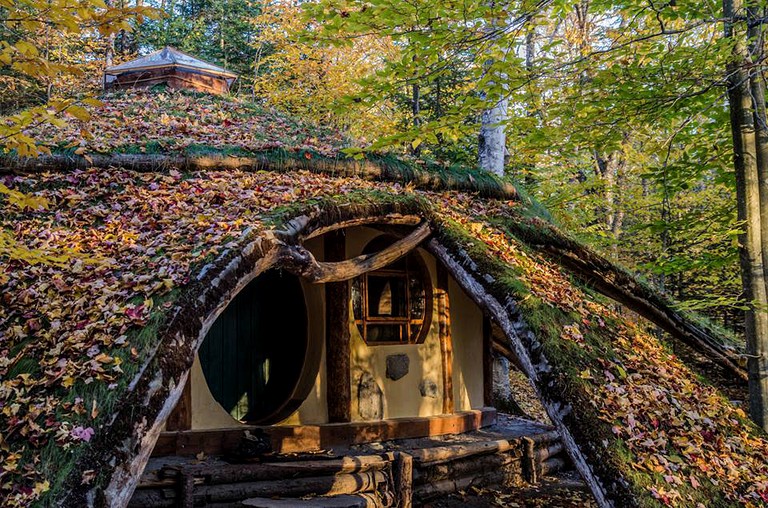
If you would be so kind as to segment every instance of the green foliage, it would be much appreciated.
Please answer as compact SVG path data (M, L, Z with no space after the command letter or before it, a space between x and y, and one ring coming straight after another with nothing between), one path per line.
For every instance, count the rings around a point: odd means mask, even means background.
M136 35L142 46L157 49L167 46L172 46L201 58L218 64L241 75L241 81L245 84L249 84L253 71L253 67L257 54L257 49L251 44L258 32L258 28L251 20L261 12L262 3L248 0L197 0L173 2L166 2L158 0L149 0L148 4L163 11L164 15L161 19L149 20L139 25Z
M688 307L706 309L729 326L738 326L740 285L735 237L741 229L736 225L727 111L724 106L721 76L731 49L715 20L720 7L715 2L655 5L635 1L579 3L557 2L547 4L470 2L450 3L338 0L324 0L306 5L308 16L321 21L324 35L339 45L365 32L393 38L401 49L398 57L387 61L384 69L363 79L364 90L347 100L373 104L392 99L403 111L414 108L413 86L420 88L420 116L406 115L397 133L379 139L369 149L395 145L454 160L474 161L478 114L503 95L510 100L510 117L506 123L509 155L508 171L555 215L556 220L605 253L649 277L657 286L688 302Z

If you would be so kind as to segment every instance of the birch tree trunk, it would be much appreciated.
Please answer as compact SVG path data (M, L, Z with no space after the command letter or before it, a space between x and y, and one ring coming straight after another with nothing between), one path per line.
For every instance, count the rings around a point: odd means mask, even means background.
M508 118L508 100L505 93L501 93L501 97L490 97L496 101L492 107L483 111L481 118L481 126L479 135L478 156L478 163L480 168L500 176L504 175L506 148L506 122ZM493 34L498 31L499 18L494 18L493 22L488 25L487 31L493 40L497 40L499 36ZM489 60L486 65L489 69L493 62ZM490 7L494 8L494 1L490 0ZM502 75L498 78L503 81L507 77ZM488 87L493 87L494 83L490 82ZM483 93L484 98L488 98L488 94Z
M727 66L728 92L734 152L734 165L737 188L737 204L738 218L745 228L739 239L739 246L744 298L746 302L745 325L748 358L750 413L751 418L764 429L768 429L768 366L765 361L768 348L768 288L766 284L765 260L768 255L764 245L767 241L768 209L760 209L768 205L768 187L764 181L768 176L768 154L765 127L765 94L760 73L754 69L757 75L750 77L746 69L751 69L751 60L745 42L749 34L744 34L744 39L740 40L734 29L733 21L739 4L733 0L723 0L723 10L726 21L725 37L735 40L733 57ZM753 25L748 31L752 33L756 29Z
M488 171L500 176L504 175L506 148L506 142L505 123L507 119L508 99L502 98L490 109L483 111L479 139L479 165L481 169Z

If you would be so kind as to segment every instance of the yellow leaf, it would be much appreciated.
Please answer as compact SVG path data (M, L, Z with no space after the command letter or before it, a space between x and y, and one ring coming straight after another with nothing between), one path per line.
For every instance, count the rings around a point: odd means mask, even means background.
M50 484L48 480L44 480L46 481L36 483L33 489L33 493L38 496L43 493L48 491L50 488Z
M86 121L90 120L90 115L88 111L82 107L73 105L66 110L69 114L82 121Z

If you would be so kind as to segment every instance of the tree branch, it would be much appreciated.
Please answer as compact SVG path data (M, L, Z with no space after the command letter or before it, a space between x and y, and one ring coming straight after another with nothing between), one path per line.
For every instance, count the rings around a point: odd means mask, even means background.
M349 280L365 273L385 267L403 256L415 248L432 233L428 223L424 222L411 233L378 253L362 255L345 261L337 262L318 262L312 254L307 249L300 245L290 245L284 244L280 249L279 257L281 266L291 272L308 280L313 283L323 283Z

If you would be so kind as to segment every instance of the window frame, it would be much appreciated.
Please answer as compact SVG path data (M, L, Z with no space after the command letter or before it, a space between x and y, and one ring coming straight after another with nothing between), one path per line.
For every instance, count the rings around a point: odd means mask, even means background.
M352 284L359 284L360 302L360 317L353 312L354 321L366 346L405 345L416 345L424 343L431 326L434 299L431 275L422 256L414 249L395 262L401 261L405 262L405 269L386 267L368 272L356 278ZM401 277L405 280L406 316L370 316L369 311L369 276ZM400 341L368 341L368 329L369 325L394 325L400 327ZM411 280L414 276L420 278L424 293L424 309L422 318L412 317L411 298ZM416 339L411 339L411 330L413 326L420 326ZM357 308L353 293L352 298L353 311ZM368 245L376 241L380 241L381 236L373 239ZM402 338L404 329L406 337Z

